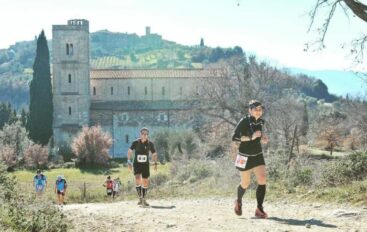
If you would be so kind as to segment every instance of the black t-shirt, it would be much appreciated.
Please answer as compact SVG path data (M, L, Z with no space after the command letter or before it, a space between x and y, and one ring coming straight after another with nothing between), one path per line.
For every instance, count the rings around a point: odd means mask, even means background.
M264 120L260 118L257 121L254 117L250 116L246 116L240 120L235 129L232 137L232 141L241 141L241 136L245 136L249 137L252 136L255 131L263 131L263 126L265 122ZM262 153L262 149L260 141L260 137L255 139L250 141L242 142L240 143L239 152L240 154L245 155L256 155Z
M148 140L143 143L141 140L142 139L138 139L134 141L130 147L131 150L135 150L135 154L134 163L149 163L149 150L151 153L155 153L156 151L152 142Z

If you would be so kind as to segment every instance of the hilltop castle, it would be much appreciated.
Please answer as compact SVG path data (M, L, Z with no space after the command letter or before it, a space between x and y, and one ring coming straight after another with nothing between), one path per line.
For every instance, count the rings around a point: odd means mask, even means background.
M163 128L186 128L192 126L196 119L190 109L190 102L197 100L200 96L201 84L209 79L221 77L215 70L197 69L92 69L90 65L90 52L89 21L82 19L68 20L67 25L53 25L52 64L53 101L54 106L53 129L55 144L60 145L70 143L72 139L84 125L90 126L98 124L112 135L114 141L110 153L112 157L122 157L126 155L129 145L139 134L139 129L143 126L150 128L153 133ZM149 28L146 33L151 33Z

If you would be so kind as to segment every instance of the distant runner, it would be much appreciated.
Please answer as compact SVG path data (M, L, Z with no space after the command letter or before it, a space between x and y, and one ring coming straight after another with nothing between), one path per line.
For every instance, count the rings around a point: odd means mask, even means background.
M59 205L65 204L64 203L64 199L66 192L67 187L67 183L64 177L60 175L57 178L55 185L55 192L57 195L57 201Z
M149 130L143 126L140 131L140 138L134 141L133 142L128 151L128 167L130 171L133 165L137 192L139 199L138 205L149 206L146 200L148 189L150 172L149 157L150 151L152 154L152 159L154 162L154 170L157 170L157 155L156 151L152 142L148 140ZM132 157L133 149L135 152L134 160L132 162Z
M37 172L35 176L34 177L33 182L35 187L35 191L37 195L37 196L41 196L45 191L47 186L47 180L46 176L42 173L40 169L37 169Z

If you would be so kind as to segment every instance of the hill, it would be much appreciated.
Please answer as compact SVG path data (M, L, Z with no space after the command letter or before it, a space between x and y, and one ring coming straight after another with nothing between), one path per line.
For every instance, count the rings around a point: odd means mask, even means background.
M104 30L95 32L90 34L91 48L91 68L131 68L201 68L207 65L212 64L224 59L229 59L234 56L247 56L241 47L236 46L232 48L213 48L202 45L192 46L181 45L174 42L165 40L159 34L152 34L141 36L134 34L109 32L111 31ZM17 42L6 49L0 50L0 101L5 102L9 102L18 109L28 107L29 97L29 83L32 78L32 68L35 56L36 46L36 40ZM327 101L332 101L336 99L329 94L327 88L323 88L322 91L327 91L312 96L320 99L323 98ZM306 95L310 95L310 91L303 91L311 88L315 84L320 85L317 80L312 79L306 82L312 84L298 89ZM49 44L50 51L52 54L52 42L50 39Z

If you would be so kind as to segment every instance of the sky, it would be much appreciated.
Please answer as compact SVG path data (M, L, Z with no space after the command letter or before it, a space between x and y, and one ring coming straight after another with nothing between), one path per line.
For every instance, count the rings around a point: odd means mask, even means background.
M200 38L204 38L205 45L213 47L219 46L226 47L240 46L248 53L255 54L263 60L267 61L279 67L294 67L313 70L349 70L366 71L367 61L361 66L353 66L350 61L348 50L341 48L341 44L350 41L366 32L367 24L355 17L347 18L341 10L337 11L328 32L325 49L321 51L303 51L305 43L316 40L318 34L313 31L306 33L310 22L308 14L317 0L260 0L256 1L242 0L99 0L0 0L0 48L6 48L15 42L34 39L43 28L48 39L52 38L52 24L66 24L68 19L87 19L90 23L90 32L106 29L115 32L135 33L142 36L145 32L145 27L150 25L152 33L158 33L165 39L185 45L196 45L200 43Z

